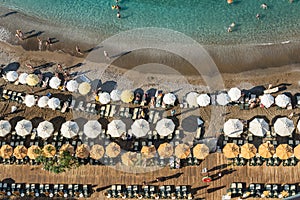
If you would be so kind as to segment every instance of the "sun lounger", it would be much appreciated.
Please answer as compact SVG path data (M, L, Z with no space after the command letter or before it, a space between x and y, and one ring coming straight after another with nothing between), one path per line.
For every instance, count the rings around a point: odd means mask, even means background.
M195 139L199 140L201 136L202 131L202 127L197 127Z
M85 112L90 112L91 104L92 103L87 103L85 110Z
M90 109L90 113L93 114L97 114L96 108L96 104L94 103L93 102Z
M111 106L109 105L111 104L109 104L105 106L105 109L104 116L107 117L109 116Z
M106 107L105 106L101 106L100 108L100 112L99 113L101 117L104 117Z
M76 101L74 98L71 102L70 107L69 105L69 109L73 109L75 107Z
M65 113L69 105L69 102L67 101L65 101L61 110L62 113Z
M109 115L109 117L113 117L116 111L116 105L111 105L111 109Z
M133 120L137 119L139 111L140 108L134 108L133 111L132 118Z

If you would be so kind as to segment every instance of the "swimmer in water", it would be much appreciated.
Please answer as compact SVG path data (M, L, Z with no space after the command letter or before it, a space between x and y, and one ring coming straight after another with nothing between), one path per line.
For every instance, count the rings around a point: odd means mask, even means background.
M230 27L233 28L236 26L235 22L231 23Z
M228 27L227 32L230 32L228 33L232 32L232 28L230 27Z
M256 14L256 17L259 21L260 17L260 14Z
M120 12L118 12L117 15L118 18L121 18Z
M261 4L261 8L263 9L267 9L268 7L266 3L262 3L264 4Z

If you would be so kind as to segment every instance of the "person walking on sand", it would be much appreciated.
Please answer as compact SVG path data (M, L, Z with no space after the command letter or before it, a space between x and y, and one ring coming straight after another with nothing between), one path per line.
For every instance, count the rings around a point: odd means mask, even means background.
M23 40L24 39L23 36L23 32L20 30L16 30L16 34L15 35L19 40Z
M105 51L104 50L104 55L107 60L110 60L110 58L107 52Z
M42 49L42 40L38 37L37 36L38 44L38 48L40 52Z
M83 55L83 54L78 46L76 45L75 49L76 47L76 52L81 55Z

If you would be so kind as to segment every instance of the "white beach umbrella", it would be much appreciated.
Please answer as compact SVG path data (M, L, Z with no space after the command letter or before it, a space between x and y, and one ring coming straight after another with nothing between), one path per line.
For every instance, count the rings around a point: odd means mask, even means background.
M196 107L198 106L197 100L197 96L198 98L199 94L195 92L191 92L187 94L186 99L187 103L191 106Z
M27 135L31 134L32 129L32 125L31 121L23 119L24 120L22 120L17 123L15 128L17 135L22 136L22 137Z
M58 98L54 97L53 97L49 99L47 105L48 103L49 108L53 109L54 110L60 106L60 100Z
M217 99L216 100L218 104L224 106L228 104L230 100L230 98L228 94L226 93L221 93L217 95Z
M52 77L49 82L49 86L53 89L58 89L58 87L59 87L61 83L61 79L60 79L57 77Z
M164 103L170 105L170 104L174 104L174 103L176 100L176 96L172 93L168 93L164 95L163 100Z
M107 130L107 134L111 135L111 137L119 137L123 135L125 132L126 134L126 125L123 121L119 120L115 120L111 121L108 125Z
M74 92L78 89L79 85L77 82L78 81L73 80L69 80L71 81L68 81L66 87L68 91L73 92Z
M115 89L116 90L112 90L110 94L110 96L113 102L114 101L120 101L121 99L121 97L122 91Z
M96 120L90 120L84 125L84 129L83 131L86 136L90 138L95 138L101 133L102 129L102 127L100 123Z
M52 123L48 121L44 121L40 123L39 124L37 128L37 135L42 138L45 139L50 137L54 131L54 127Z
M291 120L286 117L283 117L279 118L275 121L274 126L274 131L279 135L284 137L286 136L290 136L294 130L295 128L292 120Z
M200 94L197 98L197 102L199 106L204 107L209 105L210 103L210 98L208 94Z
M66 122L62 124L61 129L61 131L60 129L62 135L67 138L71 138L77 135L79 131L79 127L77 123L73 121L66 121Z
M231 101L237 101L241 96L241 90L239 88L235 87L233 88L231 88L228 92L229 98L230 96Z
M17 80L18 78L18 73L15 71L10 71L6 73L6 78L9 82L13 82Z
M229 119L226 123L225 121L224 128L224 132L226 136L231 137L239 137L240 135L243 131L243 123L238 119Z
M262 118L256 118L252 120L249 124L249 131L253 133L253 135L261 137L264 137L265 135L269 130L269 124Z
M174 129L175 129L175 125L173 121L170 119L164 118L157 122L156 126L155 130L156 128L157 133L161 136L167 136L173 133Z
M5 137L9 132L10 134L11 129L11 125L10 125L9 121L5 120L1 120L0 123L0 137Z
M24 102L27 107L31 107L35 105L36 103L36 101L34 95L26 95L25 98Z
M28 75L28 74L24 72L25 73L21 73L19 77L19 82L24 85L27 84L26 79Z
M105 92L101 93L99 95L99 102L102 104L108 104L109 103L111 99L109 93Z
M273 103L274 105L274 97L272 95L268 94L264 94L261 98L261 103L265 106L263 107L269 108Z
M90 83L86 82L83 82L79 84L78 89L78 90L81 95L85 95L89 93L91 89L91 87Z
M282 94L278 95L275 99L275 104L280 107L282 108L286 108L289 103L291 103L291 100L289 96L288 98L288 96L284 94Z
M47 96L43 96L39 98L38 102L38 106L42 108L46 107L48 104L49 98Z
M150 130L149 124L146 120L142 119L139 119L137 120L133 123L131 127L133 135L134 135L138 138L140 138L146 136L147 134Z

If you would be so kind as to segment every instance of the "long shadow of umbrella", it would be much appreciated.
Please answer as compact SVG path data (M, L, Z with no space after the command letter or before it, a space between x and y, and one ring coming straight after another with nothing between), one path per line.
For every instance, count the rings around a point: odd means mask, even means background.
M220 164L222 165L215 166L207 171L210 172L217 170L223 169L227 167L228 166L230 165L228 164Z
M5 73L9 71L17 71L19 69L20 65L20 63L18 62L11 62L13 63L9 63L6 67L3 68L3 72Z
M211 193L224 188L227 187L225 185L223 186L213 188L207 189L207 193Z
M196 194L198 191L206 188L210 186L208 185L204 185L206 186L195 187L197 188L191 188L191 192L192 194Z
M6 178L2 180L2 183L6 183L10 184L15 183L15 180L11 178Z
M115 81L108 81L104 82L101 86L101 90L104 92L108 92L109 93L113 90L114 90L117 84Z
M39 124L40 123L44 121L45 120L41 117L35 117L30 120L32 123L33 127L37 127Z
M188 132L195 132L198 126L197 121L197 119L198 117L194 115L190 115L192 116L189 116L183 119L182 122L181 127L182 125L183 130L187 131Z
M111 187L109 184L108 186L104 186L96 189L96 192L100 192L107 189Z
M58 116L53 118L49 121L52 123L54 127L55 131L59 131L61 127L61 126L65 121L66 123L66 119L64 117Z

